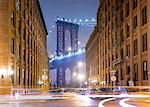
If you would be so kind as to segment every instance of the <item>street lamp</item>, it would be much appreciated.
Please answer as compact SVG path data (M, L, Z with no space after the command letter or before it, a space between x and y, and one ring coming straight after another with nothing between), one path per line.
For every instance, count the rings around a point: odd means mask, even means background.
M78 63L79 68L80 67L84 64L80 61Z
M0 71L1 78L3 79L6 74L7 74L7 70L5 68L1 68Z
M73 76L76 76L77 75L75 71L73 74Z
M85 75L79 74L77 75L77 79L81 81L84 80L85 77L83 76Z

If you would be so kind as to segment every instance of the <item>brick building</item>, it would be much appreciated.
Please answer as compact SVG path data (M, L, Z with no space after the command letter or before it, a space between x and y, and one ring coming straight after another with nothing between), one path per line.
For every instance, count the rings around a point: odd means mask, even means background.
M0 0L0 76L0 82L1 86L18 86L40 88L40 84L37 82L42 81L42 77L43 73L48 75L48 64L47 45L46 47L47 41L47 32L45 24L40 6L38 0ZM47 80L43 82L45 83L44 88L44 89L48 89L49 87L49 81ZM4 90L3 93L5 93Z
M150 40L150 2L149 0L100 0L100 4L97 15L97 29L98 35L100 42L99 52L100 50L99 57L100 61L99 59L100 64L99 65L99 72L103 78L101 78L100 83L105 83L101 86L112 86L113 84L111 80L111 76L115 75L116 76L116 80L115 85L136 86L141 86L150 85L149 80L150 82L150 45L148 41ZM113 74L112 71L116 71Z

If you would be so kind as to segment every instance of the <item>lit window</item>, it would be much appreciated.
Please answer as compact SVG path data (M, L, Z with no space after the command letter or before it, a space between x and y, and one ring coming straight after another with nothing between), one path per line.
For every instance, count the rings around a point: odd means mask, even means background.
M15 23L14 12L12 12L11 17L11 24L14 28L15 27Z
M143 80L148 80L148 76L147 65L147 61L144 61L143 64Z

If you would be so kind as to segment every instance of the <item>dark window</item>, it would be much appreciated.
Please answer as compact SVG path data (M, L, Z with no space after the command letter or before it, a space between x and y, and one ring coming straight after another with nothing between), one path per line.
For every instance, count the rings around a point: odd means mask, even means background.
M142 44L143 50L142 48L143 52L147 51L147 33L145 33L142 37Z
M142 10L142 25L145 25L147 22L147 7L145 6Z
M127 66L127 75L130 75L130 66Z
M124 56L123 53L123 49L121 49L121 56L122 60Z
M24 48L24 54L23 59L24 57L24 64L26 60L26 52Z
M134 40L134 56L138 54L138 45L137 40L138 39Z
M22 13L24 20L25 18L25 4L23 4L22 7Z
M127 56L129 59L130 55L130 45L127 45Z
M121 15L121 21L124 21L124 16L123 11L122 9L120 15L121 13L120 17Z
M124 39L123 28L121 31L121 40L123 43Z
M133 0L133 8L134 10L137 6L138 0Z
M21 34L21 21L19 19L18 24L18 33Z
M114 59L114 55L112 55L112 62Z
M134 30L137 28L137 16L135 16L133 20Z
M129 1L126 5L126 17L130 16L129 15Z
M18 67L18 84L20 84L21 75L20 71L20 67Z
M144 61L143 64L143 80L148 80L148 74L147 65L147 61Z
M126 27L127 35L127 39L130 35L130 27L128 23Z
M121 79L122 81L124 79L123 74L124 76L123 72L123 69L121 67Z
M18 59L20 62L20 57L21 49L21 45L19 43L18 48Z
M134 80L137 81L138 81L138 64L134 64Z
M26 40L26 29L24 27L23 32L23 40Z
M11 45L11 53L14 54L15 54L15 42L14 38L12 38Z
M15 16L14 12L12 12L11 17L11 24L14 28L15 26Z

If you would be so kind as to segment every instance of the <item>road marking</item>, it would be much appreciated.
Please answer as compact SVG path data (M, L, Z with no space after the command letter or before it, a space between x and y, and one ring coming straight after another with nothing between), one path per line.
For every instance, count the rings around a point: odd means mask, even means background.
M119 104L123 107L135 107L137 106L130 105L125 102L130 100L128 99L130 98L126 98L121 100L120 100Z
M110 98L100 101L100 104L99 102L98 107L105 107L104 104L105 103L109 101L115 100L117 98Z

